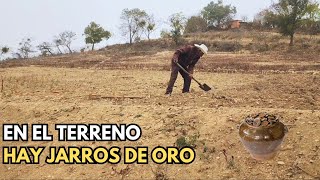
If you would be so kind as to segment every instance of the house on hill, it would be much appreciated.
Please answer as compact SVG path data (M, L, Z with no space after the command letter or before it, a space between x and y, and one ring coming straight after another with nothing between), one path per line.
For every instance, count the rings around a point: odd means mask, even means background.
M223 24L219 27L211 26L208 27L209 30L222 30L237 29L246 29L248 25L248 23L241 20L231 20Z
M228 25L228 29L241 29L239 28L243 29L246 29L248 25L248 22L247 22L240 20L233 20L229 21Z
M229 21L229 29L239 29L241 25L242 20L233 20Z
M228 29L241 29L239 28L243 29L246 29L248 27L248 23L241 20L232 20L229 22Z

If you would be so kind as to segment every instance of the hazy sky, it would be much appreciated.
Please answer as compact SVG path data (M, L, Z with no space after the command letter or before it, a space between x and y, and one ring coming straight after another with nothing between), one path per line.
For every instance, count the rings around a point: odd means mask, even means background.
M151 36L154 38L159 37L160 30L167 26L163 23L168 17L174 13L181 12L188 17L198 14L211 0L120 0L114 1L102 0L0 0L0 15L1 19L0 34L0 46L7 45L13 49L17 47L22 38L32 37L34 46L42 42L47 41L51 42L54 36L66 30L71 30L77 34L77 38L71 46L75 49L79 49L81 47L85 47L83 32L85 27L92 21L94 21L106 29L112 32L113 36L107 41L100 43L100 47L110 44L127 42L127 39L123 38L119 32L120 16L123 9L128 8L139 8L146 11L149 14L154 14L156 20L162 24L158 29L156 33ZM257 13L271 4L273 0L223 0L224 4L231 4L237 8L237 14L236 18L241 19L242 16L247 16L250 20Z

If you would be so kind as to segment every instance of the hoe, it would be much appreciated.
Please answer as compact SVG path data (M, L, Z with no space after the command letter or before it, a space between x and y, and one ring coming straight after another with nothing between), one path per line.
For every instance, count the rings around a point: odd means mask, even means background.
M205 91L209 91L212 89L206 84L202 84L193 77L191 78L198 83L200 88ZM178 66L180 68L186 73L189 75L189 72L184 69L179 63L176 63Z

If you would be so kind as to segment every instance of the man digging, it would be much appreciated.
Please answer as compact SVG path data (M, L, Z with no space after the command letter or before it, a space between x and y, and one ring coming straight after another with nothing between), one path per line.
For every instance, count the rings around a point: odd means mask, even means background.
M171 74L167 89L165 94L169 96L170 96L173 90L173 87L178 75L178 72L183 76L184 82L182 93L188 93L190 90L191 81L193 74L195 65L201 57L205 54L207 54L208 50L207 46L203 44L199 45L197 44L193 44L195 45L189 45L179 49L174 53L171 63ZM179 66L178 64L180 64L188 73L184 72Z

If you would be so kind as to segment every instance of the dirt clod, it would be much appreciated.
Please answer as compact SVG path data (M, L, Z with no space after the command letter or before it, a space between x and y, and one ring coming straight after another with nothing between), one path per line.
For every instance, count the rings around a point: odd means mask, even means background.
M256 114L252 114L246 117L245 120L246 123L251 126L257 127L262 126L266 126L264 127L270 126L274 124L280 120L275 116L276 115L265 113L260 113Z

